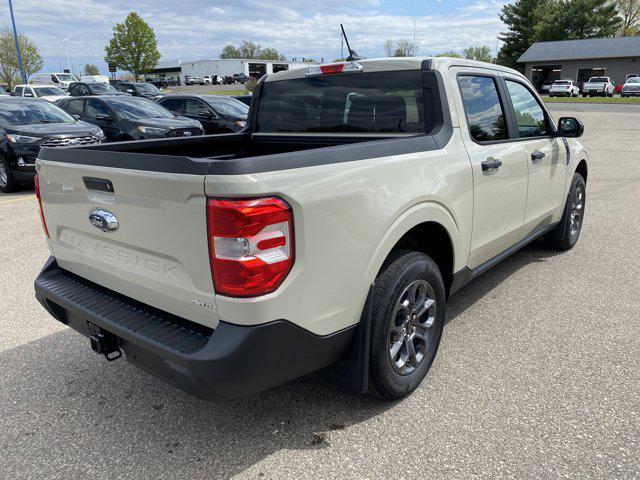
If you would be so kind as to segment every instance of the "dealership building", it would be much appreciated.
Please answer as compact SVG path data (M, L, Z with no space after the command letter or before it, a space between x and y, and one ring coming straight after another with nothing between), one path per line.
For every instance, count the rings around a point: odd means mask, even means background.
M149 72L147 76L162 77L173 79L180 79L180 83L184 84L185 76L192 76L199 77L207 75L229 76L243 73L248 76L260 78L263 75L291 69L308 67L310 63L297 62L247 59L205 59L207 60L178 61L171 61L159 62L155 69Z
M632 37L602 38L594 39L541 42L533 43L517 61L524 64L526 76L539 91L543 84L548 84L560 79L571 79L579 83L586 82L591 76L608 76L618 84L622 84L631 76L640 76L640 36Z

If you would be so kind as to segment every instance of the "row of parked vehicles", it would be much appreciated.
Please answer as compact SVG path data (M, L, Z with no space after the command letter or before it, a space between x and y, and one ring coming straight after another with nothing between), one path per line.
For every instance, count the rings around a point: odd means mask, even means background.
M251 78L243 73L239 73L228 76L216 75L194 76L185 76L185 85L202 85L215 84L219 85L228 84L246 84Z
M615 82L609 77L600 76L593 77L581 85L570 79L565 79L557 80L548 87L548 93L550 97L577 97L581 95L584 97L602 96L609 97L613 97L617 89ZM619 89L620 95L623 97L640 96L640 76L633 76L628 78L624 84ZM547 90L543 84L542 91Z
M32 182L35 174L35 161L42 146L59 147L73 145L87 145L96 143L182 137L237 132L245 127L249 108L247 104L234 98L218 95L165 95L150 83L118 82L114 86L107 82L69 82L67 92L54 85L15 85L11 95L0 92L0 192L10 192L22 184Z

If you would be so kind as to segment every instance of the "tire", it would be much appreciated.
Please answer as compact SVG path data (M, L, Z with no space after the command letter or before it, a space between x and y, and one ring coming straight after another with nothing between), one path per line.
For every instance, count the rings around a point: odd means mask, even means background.
M371 331L369 365L369 389L371 393L388 400L399 399L413 392L425 377L435 357L439 345L445 318L446 301L445 289L441 273L436 263L428 256L422 253L408 250L398 250L387 262L376 280L371 316Z
M586 184L582 176L575 172L574 174L562 217L560 221L556 227L544 237L545 243L551 248L564 251L571 249L576 244L580 234L584 218L586 197Z
M4 193L10 193L14 191L18 187L19 183L15 179L12 174L10 166L8 162L4 158L0 157L0 191Z

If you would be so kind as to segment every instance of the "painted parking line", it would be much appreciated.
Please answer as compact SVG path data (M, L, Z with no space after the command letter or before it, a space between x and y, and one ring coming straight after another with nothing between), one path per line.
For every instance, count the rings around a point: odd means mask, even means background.
M35 195L31 195L33 196L27 196L14 198L7 200L0 200L0 205L2 204L6 204L13 203L25 200L35 199L36 198Z

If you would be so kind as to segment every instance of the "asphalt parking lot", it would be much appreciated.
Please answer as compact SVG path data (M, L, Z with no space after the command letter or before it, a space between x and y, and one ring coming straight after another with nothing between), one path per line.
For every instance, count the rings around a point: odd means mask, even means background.
M252 397L218 405L193 399L123 361L109 363L91 352L88 340L52 320L34 299L32 282L48 255L31 190L0 196L0 436L0 478L185 478L430 478L640 478L640 235L640 110L621 105L602 111L574 105L571 112L585 123L584 141L590 152L586 218L578 246L561 255L534 243L477 279L451 298L440 352L425 383L406 400L392 404L346 393L324 373L317 373ZM555 117L563 115L563 104L552 104Z

